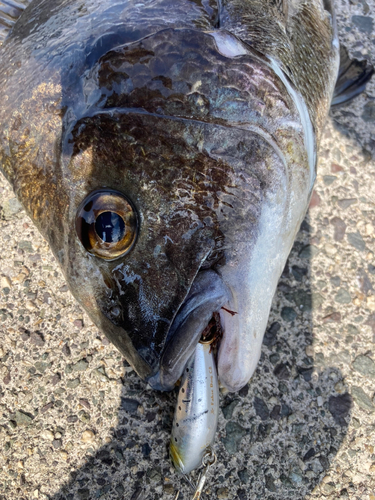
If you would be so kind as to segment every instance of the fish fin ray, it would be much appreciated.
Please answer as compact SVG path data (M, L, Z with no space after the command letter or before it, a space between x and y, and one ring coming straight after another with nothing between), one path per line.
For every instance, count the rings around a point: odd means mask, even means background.
M340 67L331 105L334 106L344 103L352 99L362 92L371 78L374 72L374 67L365 60L363 62L356 59L350 59L347 49L340 45Z

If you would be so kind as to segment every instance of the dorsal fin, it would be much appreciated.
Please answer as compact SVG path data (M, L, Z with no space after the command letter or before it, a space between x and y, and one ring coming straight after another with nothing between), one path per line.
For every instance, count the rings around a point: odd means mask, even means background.
M0 46L6 38L13 27L13 26L24 10L31 2L33 0L20 0L16 1L12 0L0 0Z
M340 46L340 64L339 73L335 88L331 105L336 105L347 102L356 96L364 90L367 83L371 78L374 72L373 66L366 61L359 61L355 59L350 59L348 52L345 47Z

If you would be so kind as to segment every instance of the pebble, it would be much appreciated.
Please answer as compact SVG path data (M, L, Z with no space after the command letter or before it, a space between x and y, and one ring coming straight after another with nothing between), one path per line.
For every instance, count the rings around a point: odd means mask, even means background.
M330 221L334 228L334 240L337 241L342 241L344 237L346 229L346 224L342 219L338 217L333 217Z
M335 484L331 482L323 484L321 490L322 488L323 493L328 495L329 494L335 491Z
M283 307L281 311L281 316L285 321L290 322L294 321L297 315L293 308L289 307L285 306L287 307Z
M14 419L17 424L17 425L21 426L22 425L26 425L24 426L30 425L33 421L34 417L28 413L25 412L21 410L17 410L15 413Z
M228 488L224 487L216 489L218 490L216 495L219 500L224 500L229 498L229 492Z
M103 367L101 367L92 371L93 375L98 378L100 382L108 382L109 380L107 376Z
M119 496L122 496L124 494L125 490L124 486L121 483L119 484L115 487L115 489Z
M139 401L129 398L121 398L121 409L127 412L132 413L136 413L139 405L140 405Z
M68 343L65 343L62 349L62 353L67 357L71 356L71 351L69 346Z
M370 378L375 378L375 363L370 357L362 355L360 355L354 360L353 365L354 369L360 373L365 376L367 376Z
M165 484L163 487L163 492L165 495L169 495L171 496L175 494L175 490L173 485L169 483L170 484Z
M52 432L49 430L45 430L41 433L41 437L44 439L51 441L53 441L55 437L54 436L53 432Z
M273 372L276 377L280 380L287 380L290 376L290 371L288 365L284 363L278 363L280 364L276 365Z
M147 476L151 481L156 482L160 482L162 477L161 474L160 469L156 468L152 468L147 471Z
M281 413L281 405L275 405L272 410L270 414L270 418L271 418L274 420L280 420L281 416L280 411Z
M82 329L84 325L82 319L76 319L73 324L74 324L74 326L78 329Z
M239 449L240 443L242 439L248 432L239 424L237 422L229 421L226 425L225 430L226 428L226 437L222 437L222 441L228 453L233 454L237 453Z
M362 237L359 232L355 232L357 233L347 233L347 237L349 244L355 248L360 251L364 251L366 247L366 245Z
M81 399L83 398L79 399L79 404L87 408L88 409L90 409L90 404L88 400L86 399Z
M339 394L344 394L345 390L345 386L343 382L341 381L339 381L335 386L335 391Z
M85 359L81 359L81 360L71 366L72 370L75 371L84 371L88 368L89 364L87 360Z
M32 332L30 336L30 342L36 346L39 347L43 347L43 346L45 343L42 333L38 332Z
M323 181L325 185L330 186L336 179L337 181L337 176L330 175L326 175L324 176L323 177Z
M324 249L327 254L327 255L332 256L336 254L338 250L337 249L334 245L330 243L326 243L324 246Z
M74 379L67 380L66 385L69 388L74 389L80 385L80 379L78 378Z
M340 208L344 210L351 206L352 205L358 203L358 201L356 198L352 198L350 199L346 199L338 200L338 202L337 203Z
M52 442L53 447L56 449L57 449L61 448L62 444L62 441L59 439L54 439Z
M357 271L357 281L359 285L361 292L367 295L370 291L373 291L373 287L369 277L365 270L362 268Z
M18 199L14 197L15 198L10 198L9 200L5 201L2 207L2 217L6 220L10 219L17 214L23 210L23 206L22 205L18 200Z
M144 443L141 448L142 454L144 458L148 458L150 456L152 449L148 443Z
M315 207L320 205L321 201L321 199L319 195L318 194L315 189L314 189L312 193L311 200L310 199L309 209L315 208Z
M9 289L12 285L12 282L10 278L6 276L2 276L1 279L1 287L2 289L8 287Z
M267 404L260 398L255 396L253 404L257 415L263 420L267 420L269 417L269 410Z
M366 103L363 109L362 117L365 122L375 122L375 102L373 101L369 101L371 102Z
M359 31L364 32L362 33L367 33L371 34L371 33L373 29L373 20L371 17L367 16L357 15L353 15L351 19L353 24L358 27Z
M334 299L337 303L344 304L349 304L351 301L351 297L349 292L345 289L344 288L340 288L334 298Z
M274 482L274 478L270 475L266 475L265 478L265 485L268 490L272 492L276 492L277 490L277 488Z
M345 393L338 396L330 396L328 403L328 408L334 419L337 424L341 426L347 426L346 419L348 416L353 405L352 397L349 393Z
M246 484L249 483L250 479L250 475L248 469L243 469L239 471L238 470L238 475L242 483Z
M299 253L299 257L303 259L310 259L317 255L319 252L320 251L319 248L314 245L305 245Z
M85 443L91 443L95 441L95 435L93 431L89 430L85 430L82 434L81 437L81 441Z
M352 386L351 393L353 398L359 407L365 410L370 411L372 412L375 408L370 398L364 391L361 387L356 386Z
M276 342L277 338L277 334L279 331L281 327L280 323L276 322L273 322L270 327L266 331L263 340L263 344L269 347L272 347Z
M34 364L34 365L37 370L41 373L43 374L47 369L48 368L52 366L52 363L50 363L42 361L39 361Z
M224 417L226 420L230 420L232 418L233 412L235 408L239 402L238 400L234 400L229 402L224 406L222 406L222 410Z
M30 253L34 253L34 250L30 241L26 240L22 240L18 242L18 248L25 251L26 252Z
M299 474L295 472L292 472L289 477L289 478L292 482L296 484L300 484L302 481L302 476Z
M240 489L237 490L237 497L235 497L239 500L248 500L248 492L245 490L240 488Z
M82 410L83 411L80 411L78 415L81 421L86 423L90 421L91 419L91 415L86 412Z
M366 301L366 305L371 311L375 311L375 295L370 295L372 296L367 297Z

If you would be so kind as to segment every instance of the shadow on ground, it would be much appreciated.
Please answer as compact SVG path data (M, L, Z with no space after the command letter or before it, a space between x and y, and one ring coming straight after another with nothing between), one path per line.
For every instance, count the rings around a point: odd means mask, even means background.
M324 360L316 356L314 363L312 346L313 338L312 311L322 309L322 298L310 290L310 226L307 218L303 223L278 286L264 340L260 363L252 381L237 394L222 395L220 419L215 448L218 458L215 474L208 484L205 498L227 498L272 500L290 498L296 500L305 498L321 480L336 454L346 434L351 405L351 398L342 383L340 370L324 365ZM112 432L112 441L97 451L82 468L71 473L71 480L52 498L73 500L118 498L133 500L172 498L180 491L179 500L191 498L191 493L185 481L171 470L165 437L171 428L176 394L150 391L134 372L129 372L124 382L119 410L118 426ZM76 416L72 415L69 419L73 426Z

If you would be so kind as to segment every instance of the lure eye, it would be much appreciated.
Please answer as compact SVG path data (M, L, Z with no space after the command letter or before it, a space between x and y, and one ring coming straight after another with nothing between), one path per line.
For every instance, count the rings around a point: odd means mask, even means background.
M106 260L114 260L126 254L133 246L136 238L138 226L137 216L135 210L129 200L126 199L124 195L116 191L108 190L100 190L92 193L84 200L78 209L76 217L76 229L78 237L86 250L91 254Z

